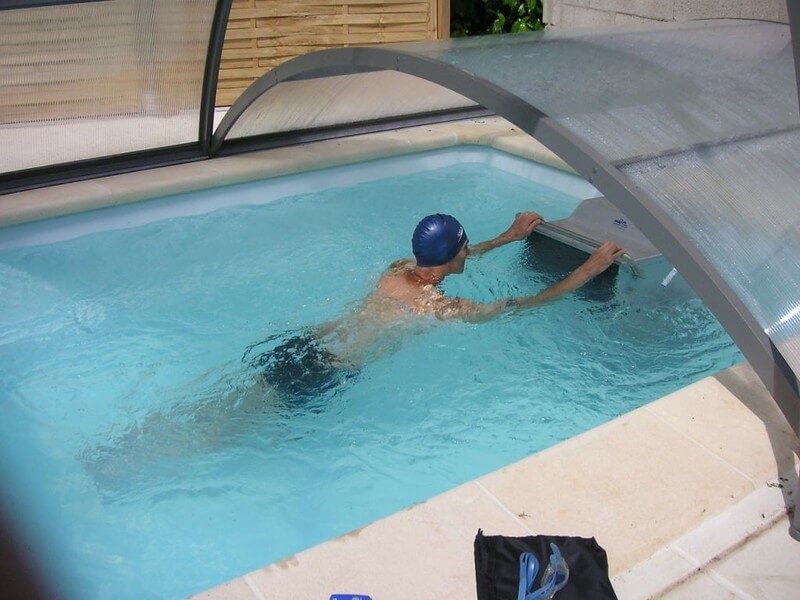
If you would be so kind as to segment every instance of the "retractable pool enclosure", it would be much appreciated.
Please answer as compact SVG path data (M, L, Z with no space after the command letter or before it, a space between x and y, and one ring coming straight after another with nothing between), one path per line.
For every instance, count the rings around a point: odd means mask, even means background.
M399 115L404 108L430 109L434 100L451 108L467 108L470 100L502 116L543 142L583 175L634 222L690 282L742 349L796 430L800 421L796 375L800 370L800 168L800 122L790 28L780 23L721 20L599 31L550 31L529 35L494 36L392 47L335 49L298 57L262 77L234 104L214 134L211 151L221 154L288 136L283 126L290 117L294 136L330 127L335 114L347 122ZM290 98L303 98L302 112L292 112ZM409 76L438 84L408 86Z
M206 158L211 131L220 56L231 0L172 0L168 2L129 0L58 2L39 0L0 3L0 140L4 149L0 156L0 193L125 171Z
M231 2L116 0L109 2L15 2L0 12L0 142L5 152L0 164L0 193L124 171L377 130L491 113L504 117L549 147L596 187L639 228L691 284L740 347L796 431L800 431L800 113L798 109L798 67L800 15L794 2L788 2L791 25L760 21L716 20L603 30L558 30L391 46L338 48L300 56L266 73L238 98L212 136L212 112L222 42Z

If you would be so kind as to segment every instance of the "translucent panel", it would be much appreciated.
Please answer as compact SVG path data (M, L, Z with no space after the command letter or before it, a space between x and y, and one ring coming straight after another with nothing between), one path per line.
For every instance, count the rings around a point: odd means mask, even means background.
M508 35L501 41L492 36L455 41L443 46L428 44L402 46L403 50L444 61L491 82L532 103L588 141L611 161L658 153L695 144L795 125L799 122L796 89L787 83L794 77L789 28L785 25L757 22L725 21L673 24L657 28L566 32L557 30L527 35ZM518 65L528 65L522 77Z
M445 109L474 106L474 102L452 91L422 79L394 71L379 71L365 73L283 82L260 96L241 116L226 137L233 138L295 130L300 130Z
M796 372L800 371L800 287L800 131L787 132L649 160L627 166L622 170L668 211L712 263L752 313Z
M94 2L0 11L0 146L11 151L0 152L0 173L22 169L197 141L202 80L215 4L214 0L115 0L111 2Z

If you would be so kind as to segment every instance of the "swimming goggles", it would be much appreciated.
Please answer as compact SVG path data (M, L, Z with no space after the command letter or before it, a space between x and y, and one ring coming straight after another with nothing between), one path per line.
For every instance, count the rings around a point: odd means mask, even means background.
M525 552L520 555L520 576L517 600L549 600L566 585L569 577L569 568L557 545L551 542L550 546L551 552L548 563L542 575L539 589L534 589L539 568L539 562L535 555L529 552Z

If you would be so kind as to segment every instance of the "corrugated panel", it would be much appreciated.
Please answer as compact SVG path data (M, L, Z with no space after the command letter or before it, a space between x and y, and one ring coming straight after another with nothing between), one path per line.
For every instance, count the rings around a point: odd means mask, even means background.
M259 97L236 122L227 137L237 138L360 122L382 118L471 106L475 103L448 89L416 77L394 71L379 71L374 72L283 82Z
M684 152L634 163L623 167L623 172L660 203L697 245L752 313L784 357L800 373L800 131L794 130Z
M119 0L0 11L0 143L7 151L0 153L0 173L197 141L202 80L215 4L214 0Z
M357 45L367 45L437 39L437 6L441 0L414 2L406 0L298 0L291 2L276 0L234 0L223 49L216 104L220 106L230 105L254 80L276 66L295 56L330 47Z

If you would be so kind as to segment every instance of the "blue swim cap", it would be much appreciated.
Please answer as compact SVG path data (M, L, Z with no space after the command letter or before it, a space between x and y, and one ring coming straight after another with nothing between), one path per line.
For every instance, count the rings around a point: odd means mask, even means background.
M412 249L418 266L425 267L430 267L443 265L454 258L468 241L467 236L459 222L453 216L442 214L428 215L420 221L416 227L412 237Z

